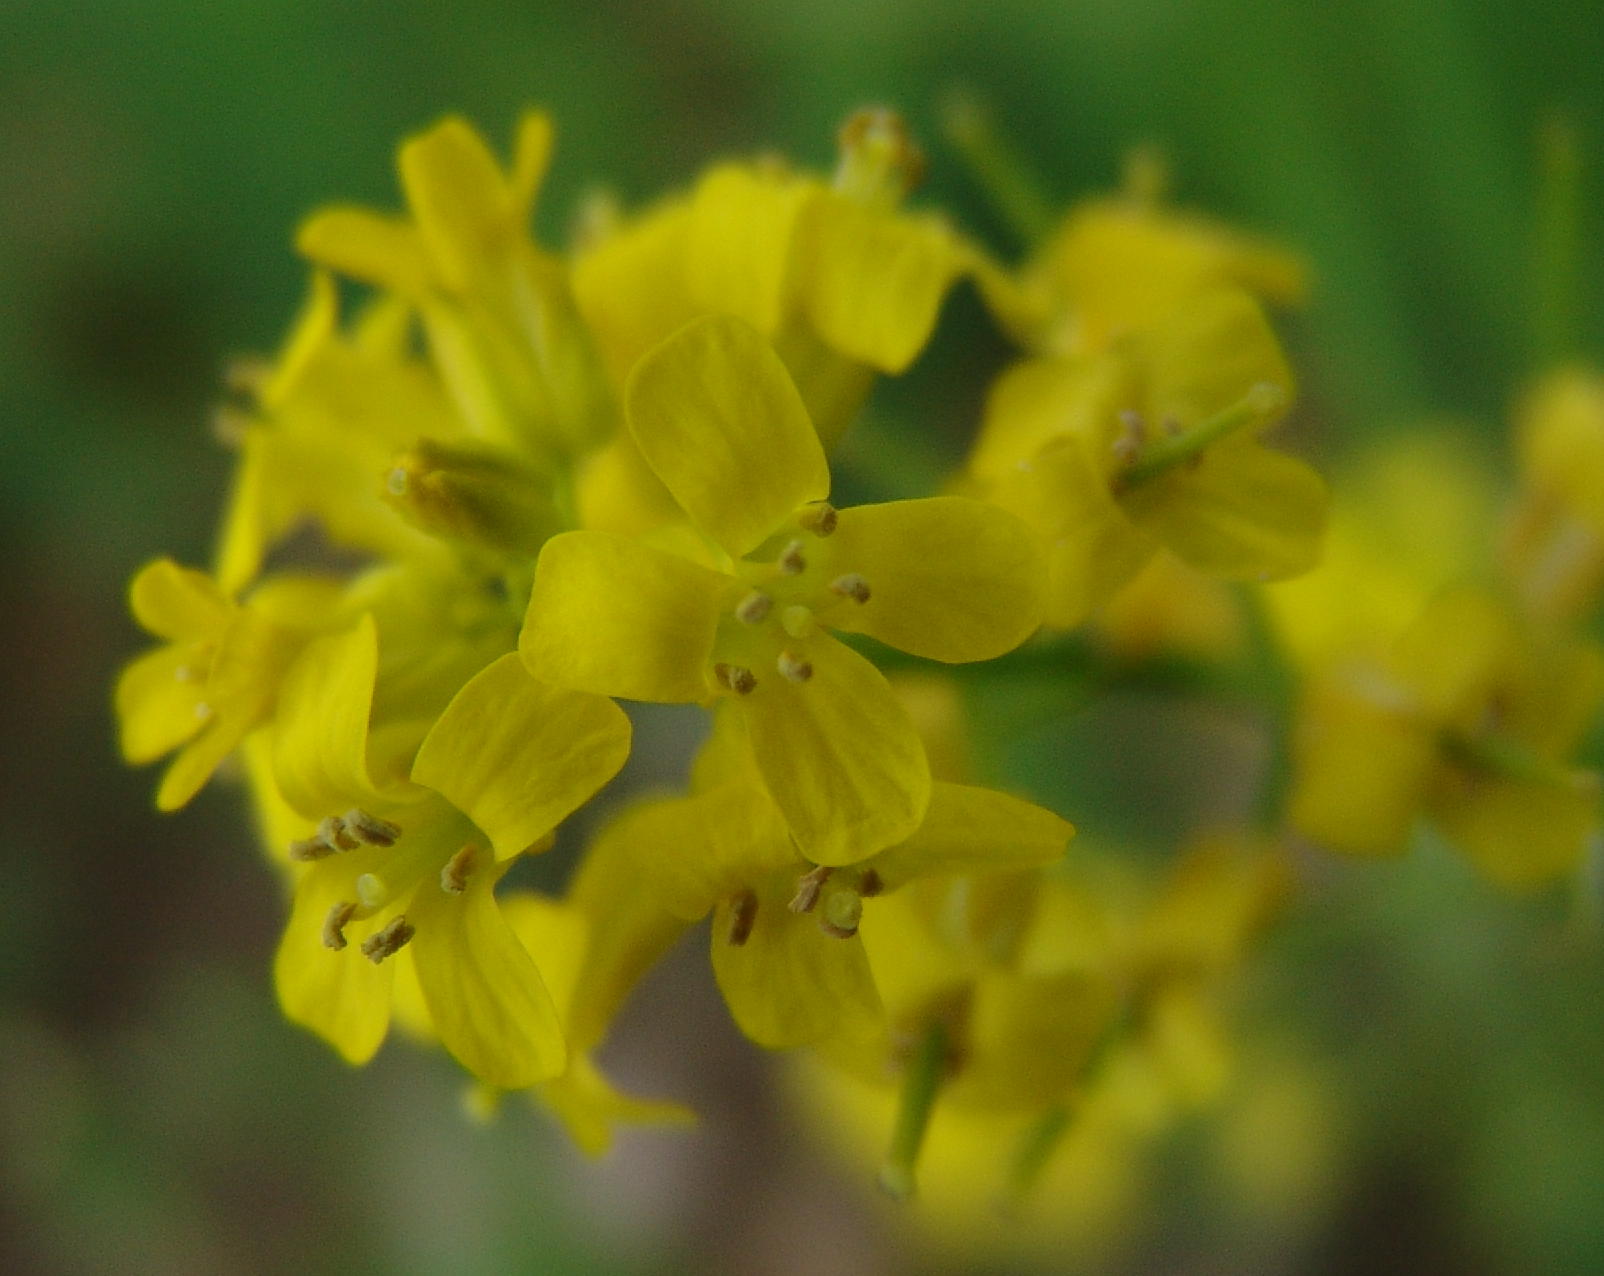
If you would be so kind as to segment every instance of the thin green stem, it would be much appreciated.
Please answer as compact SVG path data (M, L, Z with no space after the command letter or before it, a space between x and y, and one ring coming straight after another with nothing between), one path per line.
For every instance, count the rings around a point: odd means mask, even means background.
M937 1096L945 1077L949 1061L946 1026L938 1019L931 1024L909 1064L904 1079L896 1122L886 1160L879 1174L880 1186L898 1201L911 1199L916 1189L915 1169Z
M1240 400L1203 422L1179 433L1155 439L1143 446L1134 459L1118 476L1118 485L1127 490L1176 468L1200 456L1212 444L1239 430L1262 424L1285 406L1287 399L1285 389L1269 382L1256 383Z
M1534 288L1532 326L1533 352L1540 367L1574 357L1578 353L1581 327L1579 279L1582 201L1580 148L1577 133L1570 121L1557 115L1544 123L1537 137L1538 178L1534 254Z
M992 205L1025 247L1033 246L1044 239L1055 222L1054 208L1028 165L994 127L989 111L973 95L959 94L948 103L942 117L944 134Z
M1252 673L1267 720L1267 744L1265 765L1254 804L1254 823L1270 834L1280 830L1293 776L1291 749L1296 710L1297 680L1281 646L1261 588L1250 585L1236 586L1237 602L1247 635Z

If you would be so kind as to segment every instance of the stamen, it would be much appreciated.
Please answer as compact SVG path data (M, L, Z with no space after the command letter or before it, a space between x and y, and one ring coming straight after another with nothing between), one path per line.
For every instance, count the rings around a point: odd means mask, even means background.
M838 595L849 598L860 604L865 604L870 600L871 592L868 584L864 577L857 573L847 573L838 577L829 584L828 588Z
M788 576L796 576L803 573L807 566L803 551L803 543L799 540L792 540L779 555L778 566L781 574Z
M782 650L776 661L778 670L787 680L799 684L805 683L811 679L814 672L812 664L804 658L788 650Z
M796 892L788 907L795 914L804 914L812 911L816 905L822 888L834 871L831 866L817 866L798 879Z
M317 837L334 849L342 851L355 850L361 843L347 831L345 820L338 816L328 816L320 823L317 830Z
M373 846L392 847L402 834L401 826L357 808L351 808L342 818L346 830L359 841Z
M784 609L781 620L782 626L788 635L797 639L805 639L817 631L817 623L811 608L801 604L792 604Z
M1123 464L1132 464L1140 453L1147 435L1146 423L1141 413L1133 410L1124 410L1118 415L1123 432L1113 441L1112 450L1116 458Z
M382 907L388 898L388 889L383 880L373 873L363 873L357 879L355 885L356 891L362 906L371 911Z
M214 712L211 705L203 701L195 703L193 710L194 717L200 722L204 722L211 718Z
M335 951L343 950L347 945L343 930L357 911L357 903L341 901L331 906L325 918L322 929L322 942L325 947Z
M751 670L741 666L719 662L714 665L714 675L720 685L738 695L748 695L756 688L757 680Z
M735 609L735 616L743 623L749 625L760 625L769 615L773 606L773 600L769 595L754 589L744 597Z
M371 935L361 943L361 951L375 964L379 964L406 945L415 934L415 929L402 915L398 915L379 931Z
M446 865L441 869L440 880L441 889L448 894L459 895L466 890L468 874L473 870L479 848L470 843L460 848Z
M826 934L839 939L849 939L857 934L862 915L862 899L857 892L848 889L833 891L825 897L823 907L820 911L819 924Z
M863 870L860 875L857 889L860 896L866 898L870 898L880 895L885 889L883 880L875 869L871 867Z
M742 946L747 942L754 926L758 908L758 900L756 895L751 889L742 891L732 899L729 925L726 937L728 943L733 946Z
M288 849L288 857L293 862L308 863L323 859L334 853L335 849L320 838L314 837L307 839L295 840L290 843Z
M819 501L803 507L798 516L798 524L802 529L820 537L827 537L835 531L838 523L838 511L826 501Z

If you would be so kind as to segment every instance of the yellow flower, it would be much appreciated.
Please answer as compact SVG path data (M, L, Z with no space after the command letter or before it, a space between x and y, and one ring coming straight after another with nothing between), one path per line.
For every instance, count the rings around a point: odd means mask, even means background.
M474 1074L498 1088L521 1088L561 1072L567 1061L558 1014L531 958L500 912L493 887L520 854L546 848L551 830L617 771L628 751L628 720L606 699L550 688L530 678L515 655L502 656L468 680L418 742L419 723L374 716L380 645L374 620L366 615L353 629L309 643L285 678L274 725L269 800L280 802L302 820L288 857L297 863L294 902L274 970L285 1014L324 1036L352 1063L365 1061L380 1046L390 1020L396 956L401 954L442 1043Z
M1293 378L1257 303L1241 292L1218 291L1196 299L1161 323L1099 356L1025 361L1006 372L994 388L968 469L973 491L1024 517L1044 538L1049 548L1048 624L1076 626L1138 572L1162 546L1199 571L1232 579L1277 579L1306 571L1317 559L1326 506L1325 484L1305 463L1261 446L1256 437L1279 419L1292 399Z
M1425 814L1493 880L1507 886L1534 885L1572 868L1600 821L1598 776L1566 763L1604 698L1604 654L1591 643L1533 628L1487 596L1459 590L1437 598L1384 662L1339 666L1307 690L1297 734L1298 777L1290 813L1294 826L1316 842L1353 854L1379 855L1404 851L1417 816Z
M1576 619L1595 609L1604 585L1604 378L1587 370L1566 367L1546 375L1528 394L1517 417L1516 438L1520 468L1520 489L1507 521L1502 548L1503 566L1524 602L1535 614L1552 619Z
M529 111L519 121L511 170L504 173L477 132L461 118L450 117L401 145L397 163L410 217L401 219L354 207L331 207L313 215L301 228L297 246L315 263L393 292L417 310L429 339L430 354L472 435L516 450L549 468L562 468L603 441L615 427L614 401L584 325L578 317L562 263L537 249L529 237L528 218L551 154L551 124L544 114Z
M141 626L167 643L131 662L119 678L115 695L122 752L128 762L141 765L178 749L159 786L156 806L167 812L186 805L230 753L271 714L279 679L303 643L327 624L340 592L334 582L301 576L279 576L265 582L242 604L235 602L213 578L163 558L144 567L129 587L132 610Z
M626 415L633 440L703 539L700 561L606 532L582 531L555 536L543 548L519 646L532 673L561 685L639 700L694 703L725 696L736 701L763 779L804 855L819 864L844 865L908 836L919 826L929 795L929 768L915 731L884 679L869 661L829 634L832 629L865 634L919 656L953 663L991 658L1023 642L1040 622L1041 557L1029 529L1004 512L961 497L908 501L837 511L825 503L831 481L824 454L786 369L759 335L739 320L715 317L691 322L643 360L631 378Z

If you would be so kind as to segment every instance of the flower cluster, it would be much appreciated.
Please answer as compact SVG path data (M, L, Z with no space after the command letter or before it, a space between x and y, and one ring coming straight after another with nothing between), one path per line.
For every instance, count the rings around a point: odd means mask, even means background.
M181 808L227 759L236 758L290 903L274 971L282 1009L356 1065L375 1054L393 1022L451 1052L487 1097L528 1090L590 1151L605 1150L618 1123L683 1120L683 1109L618 1093L591 1059L634 986L687 928L710 916L712 971L737 1026L761 1047L811 1050L806 1093L871 1113L886 1187L909 1196L927 1133L932 1161L1021 1200L1114 1168L1127 1146L1224 1085L1223 992L1290 889L1295 846L1371 854L1403 848L1423 816L1500 883L1547 881L1575 864L1598 824L1597 782L1572 759L1604 696L1604 664L1580 631L1604 583L1604 388L1579 371L1543 383L1522 418L1520 488L1498 547L1444 562L1438 527L1412 541L1386 523L1431 516L1362 476L1329 519L1325 481L1269 439L1295 403L1295 380L1265 309L1302 301L1303 267L1286 251L1165 205L1150 165L1118 195L1077 204L1019 268L1005 266L940 214L908 206L924 161L894 114L871 109L847 121L829 177L770 159L714 164L691 187L633 213L596 201L561 251L534 242L528 225L552 149L546 116L521 119L506 166L462 119L446 119L399 148L402 213L334 206L311 215L296 240L312 268L309 299L276 359L235 367L218 428L239 458L211 573L158 560L133 580L133 614L163 644L130 663L116 688L124 754L136 764L173 754L156 796L162 810ZM1141 880L1096 828L1073 855L1063 815L995 786L967 716L968 692L988 680L1138 679L1179 668L1273 688L1264 794ZM950 289L973 286L1018 355L990 384L967 457L941 488L874 505L834 504L831 456L880 377L904 374L928 343ZM611 800L559 898L502 883L618 774L632 748L621 700L700 706L705 724L683 793Z

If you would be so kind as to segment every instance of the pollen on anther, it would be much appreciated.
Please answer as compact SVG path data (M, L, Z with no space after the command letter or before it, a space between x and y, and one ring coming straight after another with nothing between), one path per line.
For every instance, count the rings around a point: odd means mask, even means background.
M1125 410L1118 415L1123 432L1113 440L1112 450L1117 459L1126 464L1134 463L1146 440L1147 429L1145 420L1141 414L1133 410Z
M392 847L402 834L401 826L358 808L352 808L341 818L346 831L361 842L375 846Z
M406 945L415 933L415 929L404 916L398 915L380 930L364 939L360 949L375 965L380 963Z
M771 614L773 606L773 598L759 590L753 590L744 597L736 607L734 613L738 620L747 625L759 625Z
M838 524L838 511L828 501L819 501L804 507L798 517L798 523L804 530L821 537L827 537L835 531Z
M822 887L834 871L830 866L817 866L798 879L796 892L788 906L790 911L799 915L810 912L816 907Z
M749 889L742 891L732 899L729 924L726 936L727 942L733 946L742 946L747 942L754 926L759 905L757 895Z
M776 661L777 668L781 675L791 682L799 684L807 682L812 678L814 671L811 662L787 650L782 650Z
M787 576L798 576L806 570L807 564L803 552L803 543L799 540L791 540L778 557L778 566L781 573Z
M335 848L316 836L312 838L295 840L290 843L287 851L288 857L292 862L306 863L313 862L327 857L335 852Z
M838 595L851 599L857 603L864 604L870 600L871 592L868 583L863 576L857 573L845 573L830 582L829 589Z
M757 686L757 679L750 669L740 666L719 662L714 665L714 675L720 685L738 695L749 695Z
M317 830L317 837L335 850L348 851L356 849L361 843L347 829L346 821L340 816L328 816L320 823Z
M358 907L356 903L341 901L331 906L324 920L321 937L324 946L336 952L348 946L342 929L352 919Z
M877 871L872 867L863 870L860 875L857 889L860 896L867 898L880 895L886 889L883 880Z
M461 847L441 870L440 883L442 891L454 895L461 895L466 889L468 876L473 870L479 849L471 843Z

